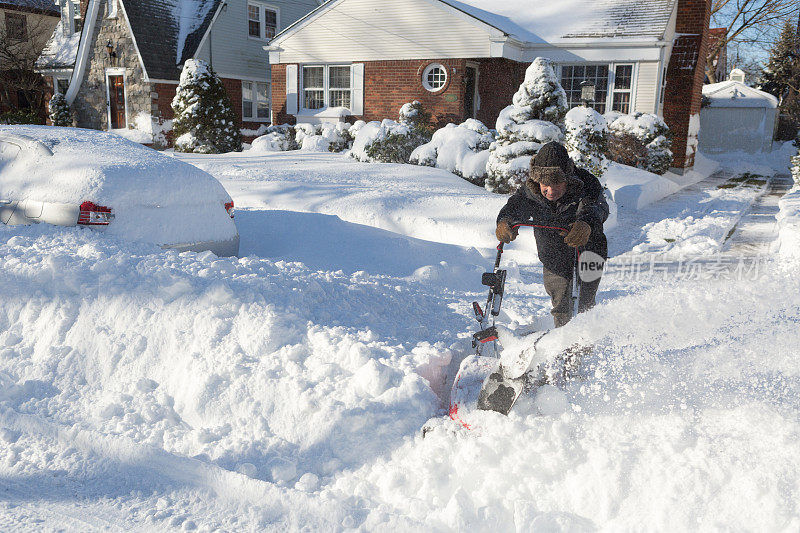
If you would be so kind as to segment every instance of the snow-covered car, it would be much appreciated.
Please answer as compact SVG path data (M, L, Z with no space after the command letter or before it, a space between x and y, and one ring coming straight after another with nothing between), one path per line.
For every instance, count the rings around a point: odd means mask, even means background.
M239 236L234 220L233 201L222 185L212 176L196 167L110 133L92 130L41 126L0 126L0 222L7 225L18 224L47 223L62 226L83 226L128 239L153 243L162 247L184 251L210 251L221 256L238 256Z

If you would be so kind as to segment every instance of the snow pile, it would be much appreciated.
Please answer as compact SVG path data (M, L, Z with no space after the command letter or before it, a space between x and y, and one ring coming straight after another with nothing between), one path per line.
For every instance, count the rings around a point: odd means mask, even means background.
M236 117L229 97L220 79L205 61L191 58L184 64L176 94L172 102L174 118L175 149L179 152L218 153L241 151L242 147L241 134L236 126Z
M486 178L486 166L489 155L489 147L494 140L494 136L483 123L474 119L468 119L459 125L449 124L434 133L431 142L418 147L411 153L410 162L414 164L443 168L476 184L483 186Z
M633 114L620 114L616 112L611 112L606 115L609 132L609 156L612 160L626 165L644 169L660 175L666 173L671 165L673 156L670 148L672 135L664 121L656 115L652 114L637 112ZM699 128L699 118L697 124Z
M143 112L136 115L136 116L128 128L113 130L114 133L134 142L151 145L157 149L162 149L166 148L168 144L167 135L173 128L173 120L165 120L152 116L148 113Z
M288 152L227 154L216 156L175 154L180 159L194 164L218 178L235 199L237 210L237 224L246 223L241 208L259 210L278 210L335 215L346 222L374 227L422 240L493 250L497 243L494 233L496 215L508 199L477 187L443 169L403 164L360 164L336 154L299 151ZM532 239L515 240L515 248L536 249ZM380 123L362 125L367 131Z
M527 179L531 157L547 142L563 140L563 134L558 124L562 123L567 110L566 103L566 94L560 85L553 69L552 62L543 58L536 58L526 71L525 79L513 97L513 104L500 111L496 124L498 139L490 148L491 152L487 164L488 175L485 186L488 190L500 193L507 193L513 191Z
M440 405L427 379L440 380L452 354L447 345L431 339L455 342L454 332L467 328L470 320L448 308L450 301L413 283L385 276L311 270L298 263L273 262L257 258L219 259L211 254L177 254L142 245L134 246L74 228L0 228L0 290L4 295L0 308L0 416L6 428L13 412L24 413L57 425L68 419L68 430L97 438L114 437L132 451L154 447L174 457L192 458L221 472L229 471L269 483L291 495L301 490L316 494L338 476L375 459L419 429ZM46 470L61 462L22 450L33 446L36 438L27 429L12 449L1 447L1 475L13 478ZM66 460L64 475L79 476L84 464ZM131 464L127 479L135 482L141 467ZM70 438L74 458L79 458L83 446Z
M800 259L800 182L796 181L794 187L779 200L779 204L780 210L777 216L779 232L779 251L781 256Z
M52 157L0 143L5 148L0 156L0 198L23 199L79 205L86 200L112 208L115 218L104 230L105 234L160 244L171 244L232 238L237 230L222 205L231 199L220 183L211 176L197 168L111 133L91 130L41 126L0 127L0 133L26 135L43 143L53 151Z
M592 108L581 106L572 109L565 115L565 144L571 158L578 166L591 172L599 178L603 175L608 164L606 157L608 129L606 119Z

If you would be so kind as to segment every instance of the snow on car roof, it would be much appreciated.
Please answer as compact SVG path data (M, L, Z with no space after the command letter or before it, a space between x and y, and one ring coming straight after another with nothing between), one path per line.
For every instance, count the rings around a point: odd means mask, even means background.
M0 143L4 134L30 136L52 149L53 156L46 156L29 149L10 154L8 147L0 158L0 195L21 199L35 196L35 200L67 203L89 201L113 206L122 203L138 205L194 205L225 201L230 198L220 183L207 173L193 166L111 133L84 129L41 126L0 126ZM9 164L9 156L17 159Z
M676 0L605 0L601 2L594 0L560 0L553 2L538 2L534 5L530 0L507 0L503 2L492 0L440 0L513 36L528 42L549 42L574 39L618 39L657 40L664 36Z
M42 126L0 126L0 198L14 200L29 200L80 205L84 200L110 207L117 216L106 232L137 240L166 244L206 241L231 238L236 232L233 222L222 205L231 199L221 184L205 171L112 133L84 129ZM38 143L48 147L53 155L48 154Z

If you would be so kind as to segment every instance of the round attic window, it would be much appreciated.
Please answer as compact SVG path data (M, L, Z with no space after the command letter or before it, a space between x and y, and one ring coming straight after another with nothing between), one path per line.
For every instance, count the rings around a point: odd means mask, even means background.
M443 65L436 63L432 63L425 68L422 75L423 86L429 91L434 92L441 90L446 85L447 79L447 70Z

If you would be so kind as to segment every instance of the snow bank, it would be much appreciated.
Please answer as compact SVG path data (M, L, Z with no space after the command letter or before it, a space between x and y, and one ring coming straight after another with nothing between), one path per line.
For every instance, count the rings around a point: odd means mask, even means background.
M70 128L39 126L0 126L0 133L22 134L37 139L52 149L53 156L38 155L30 151L19 152L15 147L9 148L0 155L0 197L80 205L84 200L111 207L116 218L105 230L106 234L160 244L171 244L232 238L237 233L234 224L222 206L231 199L220 183L211 176L197 168L111 133Z
M778 239L779 247L779 252L782 257L793 258L797 259L800 258L800 184L796 183L794 187L778 201L780 210L777 216L778 221L779 235Z

